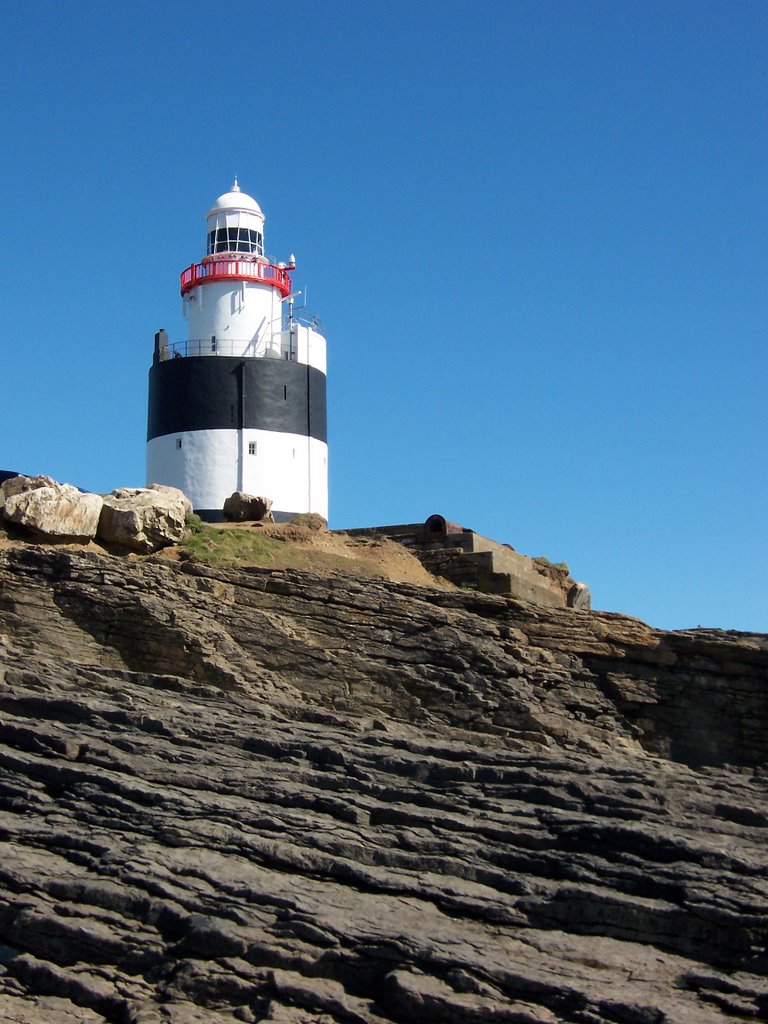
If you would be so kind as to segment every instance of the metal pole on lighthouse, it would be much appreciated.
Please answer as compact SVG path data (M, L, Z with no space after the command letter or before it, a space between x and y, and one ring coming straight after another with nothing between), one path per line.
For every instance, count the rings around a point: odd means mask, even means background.
M206 255L181 273L180 288L188 330L187 341L169 345L166 336L156 335L154 360L149 375L147 480L182 488L200 516L211 521L221 520L223 502L235 489L272 499L275 519L285 521L302 512L315 512L328 519L326 404L326 342L315 322L304 323L295 314L290 272L296 266L293 255L287 263L272 263L264 251L264 214L255 199L240 190L236 177L230 190L218 197L207 214ZM288 315L284 326L283 306L287 301Z

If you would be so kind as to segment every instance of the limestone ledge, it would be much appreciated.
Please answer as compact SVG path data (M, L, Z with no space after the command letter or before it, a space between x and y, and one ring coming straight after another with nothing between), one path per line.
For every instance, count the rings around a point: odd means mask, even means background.
M537 607L499 597L289 571L228 570L29 547L0 551L0 1019L21 1024L266 1021L299 1024L345 1022L692 1024L764 1019L768 1013L768 923L766 762L766 636L711 631L664 633L620 615Z

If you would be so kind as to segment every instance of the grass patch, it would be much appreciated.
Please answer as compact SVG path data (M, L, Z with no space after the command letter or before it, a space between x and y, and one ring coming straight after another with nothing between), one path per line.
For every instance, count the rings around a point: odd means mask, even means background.
M570 570L568 565L565 561L553 563L545 556L540 556L533 558L533 561L545 568L552 568L568 574Z
M331 552L320 551L303 546L287 533L284 539L265 535L260 531L249 528L231 528L223 529L203 523L196 516L187 518L188 536L182 543L180 556L182 560L193 560L212 566L247 566L276 569L291 568L326 575L330 572L339 571L361 575L376 575L372 564Z
M252 530L220 529L204 524L195 516L187 518L188 535L181 545L183 558L192 559L208 565L250 565L267 567L278 564L284 564L285 543L263 535Z

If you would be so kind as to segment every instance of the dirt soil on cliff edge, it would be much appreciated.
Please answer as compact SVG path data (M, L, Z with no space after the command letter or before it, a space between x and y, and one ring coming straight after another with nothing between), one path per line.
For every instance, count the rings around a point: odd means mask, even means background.
M211 564L266 567L275 569L292 568L324 575L337 571L356 576L453 589L453 585L427 571L418 559L404 547L386 538L352 537L344 533L289 524L266 524L259 522L207 525L187 543L166 548L152 556L141 556L113 546L108 548L95 541L81 542L34 536L7 523L0 523L0 548L30 544L43 544L134 558L147 557L176 561L192 557Z
M226 523L206 528L206 532L217 534L223 539L222 551L225 561L227 548L240 551L235 564L282 568L294 568L322 574L337 570L357 576L388 579L392 581L452 588L451 584L436 577L426 570L418 558L400 544L383 537L353 537L344 533L290 524L255 523ZM184 557L186 548L168 548L160 554L171 558ZM233 544L225 544L229 537L238 538Z

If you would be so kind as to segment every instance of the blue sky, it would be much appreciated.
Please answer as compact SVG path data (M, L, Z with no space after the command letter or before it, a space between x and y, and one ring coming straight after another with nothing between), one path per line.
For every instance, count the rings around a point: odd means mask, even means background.
M160 3L9 3L2 6L3 340L0 468L45 473L98 491L144 482L146 380L155 329L183 339L177 274L204 254L205 212L235 174L266 212L266 247L278 260L297 253L296 282L328 334L331 527L419 521L435 511L526 553L564 561L592 587L595 607L636 615L659 627L713 626L768 631L765 438L768 115L768 5L763 0L422 2Z

